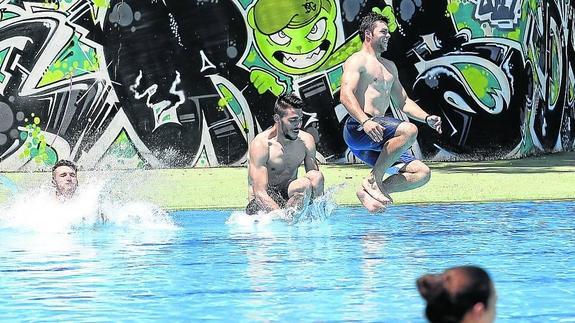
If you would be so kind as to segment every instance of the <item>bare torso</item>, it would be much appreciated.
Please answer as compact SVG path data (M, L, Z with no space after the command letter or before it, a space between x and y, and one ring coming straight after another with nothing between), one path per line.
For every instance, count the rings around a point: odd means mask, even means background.
M282 143L278 142L275 134L272 129L268 129L257 135L254 140L264 141L268 149L268 159L266 165L268 177L268 188L273 188L279 190L287 190L290 183L297 178L298 169L304 160L306 153L306 148L302 136L310 135L300 129L297 140L287 141ZM250 201L254 197L252 183L252 179L248 178L249 185L248 192Z
M390 104L391 100L390 94L395 78L392 72L394 70L390 61L380 57L378 58L361 51L353 55L359 55L355 58L362 62L362 68L358 85L355 92L356 98L366 114L374 116L380 116L384 115Z

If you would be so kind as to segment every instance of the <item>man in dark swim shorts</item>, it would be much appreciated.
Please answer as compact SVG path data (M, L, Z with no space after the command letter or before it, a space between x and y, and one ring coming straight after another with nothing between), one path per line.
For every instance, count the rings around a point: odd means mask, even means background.
M392 117L385 116L381 117L370 118L374 121L378 123L384 128L383 133L383 140L380 142L373 141L363 130L361 124L352 118L348 118L345 124L344 131L344 138L351 152L358 158L370 166L374 167L384 145L384 143L391 139L395 136L396 130L402 121ZM406 151L401 154L399 158L393 165L404 164L400 167L400 171L405 168L408 164L417 159L408 151Z
M275 187L269 187L266 191L269 196L279 207L281 209L285 208L286 204L289 199L288 190L282 189ZM246 214L250 215L255 214L260 211L265 211L265 209L258 205L255 198L250 201L246 207Z
M344 127L344 139L354 155L372 167L372 171L363 181L356 194L363 205L371 212L383 211L386 205L392 202L390 193L409 190L422 186L430 180L430 168L406 152L416 140L418 128L409 122L385 116L387 110L391 103L411 118L424 123L441 133L441 118L427 113L408 97L398 78L397 68L393 62L382 57L382 53L387 49L388 40L396 26L389 23L388 17L374 13L369 13L360 22L359 34L363 43L361 50L348 58L344 65L340 95L340 99L350 115ZM385 172L391 166L398 163L404 163L398 174L394 174L384 179Z
M294 94L285 94L279 96L274 107L274 125L258 134L252 141L249 148L248 175L248 205L246 209L246 214L254 214L261 210L267 213L277 210L290 209L288 217L295 214L290 210L301 210L314 198L323 194L324 179L316 160L316 148L314 139L312 135L300 129L302 124L303 106L302 100ZM303 163L305 170L305 174L298 178L298 170ZM281 218L289 222L290 218Z

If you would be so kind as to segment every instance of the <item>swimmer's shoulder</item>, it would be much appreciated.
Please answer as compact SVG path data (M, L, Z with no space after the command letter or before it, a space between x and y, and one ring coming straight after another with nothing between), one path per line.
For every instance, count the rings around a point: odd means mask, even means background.
M260 154L267 154L268 150L269 142L269 129L263 131L254 137L254 138L250 143L249 150L251 155L255 153L259 155Z
M358 51L351 55L346 61L344 67L346 69L351 69L360 70L363 68L367 61L367 55L361 51Z
M266 132L267 130L261 132L254 137L250 143L250 149L249 147L250 152L260 151L261 150L267 150L268 142L268 138Z
M256 135L252 141L252 142L256 141L255 142L267 143L270 139L271 132L272 128L271 127L263 131Z
M300 130L298 136L304 145L308 146L312 145L315 146L315 140L313 136L309 133L303 130Z

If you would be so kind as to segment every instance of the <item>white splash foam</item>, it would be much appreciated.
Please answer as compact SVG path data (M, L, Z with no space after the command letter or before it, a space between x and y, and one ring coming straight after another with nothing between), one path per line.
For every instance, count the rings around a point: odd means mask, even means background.
M253 215L249 215L242 211L234 211L226 221L226 224L230 224L242 226L265 225L269 224L273 222L282 221L290 224L305 223L322 222L328 219L332 214L337 205L334 198L335 193L342 189L344 185L339 185L329 189L321 196L317 198L303 209L299 211L292 209L275 210L269 213L259 212Z
M68 232L85 228L93 228L100 225L105 226L110 225L129 228L172 229L178 228L167 213L151 203L136 201L122 201L117 199L112 191L113 181L103 179L80 185L77 192L73 198L63 203L54 198L53 188L47 186L29 191L24 191L16 194L12 200L4 205L0 205L0 228L15 228L23 230L43 232Z

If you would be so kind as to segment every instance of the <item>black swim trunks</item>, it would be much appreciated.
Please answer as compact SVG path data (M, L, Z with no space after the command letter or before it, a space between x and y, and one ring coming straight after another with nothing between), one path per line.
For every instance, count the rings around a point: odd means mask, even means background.
M284 208L289 198L287 189L280 189L273 187L267 189L268 195L278 204L280 208ZM251 215L255 214L264 209L259 206L255 199L252 199L246 207L246 214Z

